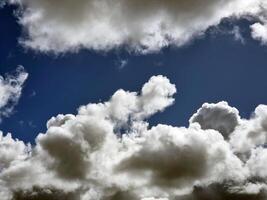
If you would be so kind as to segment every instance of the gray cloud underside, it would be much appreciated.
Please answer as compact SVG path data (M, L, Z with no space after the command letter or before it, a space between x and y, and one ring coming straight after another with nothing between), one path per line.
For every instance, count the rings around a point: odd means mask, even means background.
M140 92L131 92L120 89L112 95L109 101L95 104L91 103L80 107L76 116L71 114L54 116L47 123L47 132L38 134L35 146L27 145L23 142L12 138L11 134L0 137L0 195L3 200L67 199L76 200L218 200L234 199L248 200L257 200L266 199L267 159L267 149L265 149L267 130L267 106L259 105L250 119L241 119L236 108L230 107L225 101L214 104L205 103L191 118L189 127L177 127L159 124L150 128L146 120L152 115L163 110L174 103L175 86L164 76L153 76L142 88Z

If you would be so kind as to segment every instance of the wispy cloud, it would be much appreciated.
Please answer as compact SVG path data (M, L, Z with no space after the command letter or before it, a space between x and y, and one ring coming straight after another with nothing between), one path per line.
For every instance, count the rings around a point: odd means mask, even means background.
M14 73L6 74L6 77L0 76L0 121L1 121L3 117L8 117L13 111L16 104L17 104L22 92L23 85L26 80L28 76L28 74L24 69L22 66L19 66Z
M119 69L124 69L122 68L126 67L126 65L127 65L129 61L126 59L121 59L117 61L116 64L117 65Z

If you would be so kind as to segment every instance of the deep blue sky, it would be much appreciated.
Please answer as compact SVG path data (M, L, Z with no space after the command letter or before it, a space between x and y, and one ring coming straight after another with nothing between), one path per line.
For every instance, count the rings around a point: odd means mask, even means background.
M0 24L1 28L0 39L0 74L14 70L19 65L23 65L29 74L22 96L12 116L4 119L0 126L4 133L11 132L16 137L25 141L33 142L36 135L40 132L45 132L46 121L51 117L61 113L76 113L77 108L81 105L102 100L107 100L117 89L122 88L126 90L139 91L143 84L153 75L161 74L167 76L176 86L178 91L175 96L176 100L174 105L150 119L151 124L162 123L179 126L186 126L191 115L205 102L215 103L224 100L239 110L242 117L248 117L258 104L267 104L267 47L261 46L258 42L251 39L249 35L249 21L243 20L237 22L245 39L245 44L234 40L232 35L224 33L214 34L214 30L209 30L207 34L201 38L196 40L186 47L178 48L169 47L156 54L144 55L132 55L123 50L106 53L87 51L81 51L75 54L67 54L58 56L52 55L46 55L23 49L17 41L22 32L13 15L13 10L9 7L0 10ZM220 24L220 30L226 31L234 28L231 23L225 21ZM125 59L129 62L123 69L119 68L118 63L121 59Z

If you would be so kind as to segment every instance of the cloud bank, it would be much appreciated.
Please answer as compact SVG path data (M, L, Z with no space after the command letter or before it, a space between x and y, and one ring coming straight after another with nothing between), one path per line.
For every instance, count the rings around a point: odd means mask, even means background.
M0 76L0 121L1 121L3 117L7 117L12 113L15 106L18 102L19 98L20 98L24 82L25 82L28 76L28 74L24 69L22 66L19 66L14 73L6 74L6 77Z
M18 15L18 19L24 30L24 34L20 41L25 46L43 52L50 52L59 53L71 51L77 51L80 49L91 49L99 51L106 51L116 48L125 47L132 52L143 53L158 51L162 48L170 45L179 46L186 44L196 37L200 36L210 27L219 24L223 18L237 18L249 15L257 19L257 22L251 26L253 38L260 40L265 44L267 40L266 11L267 6L265 0L173 0L148 0L144 1L138 0L79 0L75 1L65 0L58 1L44 0L5 0L10 4L16 4L19 10Z
M173 96L177 89L165 76L152 76L149 81L145 83L140 92L130 92L121 89L114 93L108 101L96 104L92 103L80 107L76 115L69 114L52 117L47 123L47 131L38 135L34 146L12 138L11 134L0 137L0 195L3 200L35 200L40 199L65 200L214 200L237 199L245 200L249 199L262 200L267 198L267 166L267 151L265 147L267 131L267 106L261 105L257 107L251 119L241 119L236 108L230 107L225 101L214 104L205 103L190 119L189 127L177 127L161 124L151 127L146 120L152 115L163 110L174 103Z

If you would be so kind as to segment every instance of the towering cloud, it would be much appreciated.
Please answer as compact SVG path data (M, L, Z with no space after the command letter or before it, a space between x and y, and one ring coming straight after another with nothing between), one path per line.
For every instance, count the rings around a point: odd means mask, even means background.
M266 180L267 176L266 169L267 152L264 146L266 142L265 134L267 106L262 105L257 108L253 117L247 120L240 118L236 109L231 107L225 102L220 102L216 104L205 104L191 117L189 127L176 127L160 124L150 128L145 119L157 112L162 111L174 102L173 96L176 91L175 86L164 76L153 76L143 87L140 93L118 90L107 102L87 105L79 108L77 115L59 115L50 119L47 123L47 131L38 135L36 139L36 145L32 147L21 141L13 139L10 134L0 137L0 195L3 200L55 199L86 200L195 200L255 199L259 200L267 198ZM236 141L237 136L240 141Z
M148 0L144 1L138 0L79 0L75 1L65 0L58 1L44 0L5 0L11 4L15 4L19 7L20 11L18 18L25 31L25 35L21 39L22 44L38 51L47 52L51 51L56 53L70 51L76 51L83 48L105 51L122 46L125 46L133 52L143 53L160 50L163 47L171 45L179 46L187 43L194 38L202 34L211 26L217 25L222 18L239 17L250 15L259 21L252 26L252 36L265 42L266 40L266 21L264 13L267 7L265 0L175 0Z
M23 85L26 80L29 74L25 72L23 67L19 66L15 72L10 74L6 74L6 77L0 76L0 122L3 117L8 117L13 111L14 107L17 103L21 95Z

